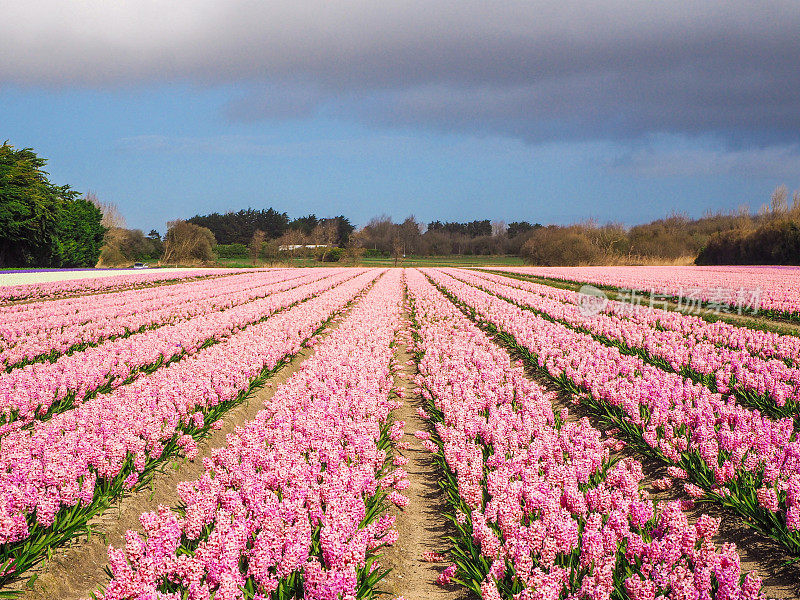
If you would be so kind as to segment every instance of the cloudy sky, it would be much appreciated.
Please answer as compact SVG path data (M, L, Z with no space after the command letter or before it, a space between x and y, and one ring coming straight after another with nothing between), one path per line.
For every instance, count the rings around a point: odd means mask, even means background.
M357 225L382 212L400 220L413 212L421 221L486 219L566 223L591 217L634 224L677 210L696 216L745 204L756 210L778 184L800 189L800 10L796 1L673 1L456 1L144 0L126 2L29 0L6 3L0 23L0 137L17 147L31 147L47 159L52 180L118 204L131 227L164 229L166 220L215 211L270 206L294 216L346 214Z

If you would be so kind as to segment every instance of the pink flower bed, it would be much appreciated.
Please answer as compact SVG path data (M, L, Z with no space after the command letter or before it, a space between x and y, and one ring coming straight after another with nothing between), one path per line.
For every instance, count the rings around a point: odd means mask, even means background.
M217 277L235 273L241 273L241 269L205 269L199 268L179 272L171 271L151 270L133 274L129 273L101 278L88 278L39 283L23 284L8 286L0 284L0 302L8 302L24 300L34 300L67 297L85 294L113 292L139 288L167 282L189 280L204 277Z
M193 307L198 316L131 336L113 340L77 353L62 356L54 362L33 363L0 375L0 411L6 424L0 426L0 435L28 424L38 416L45 415L54 407L69 408L102 388L107 391L140 374L141 370L193 354L212 341L218 342L292 304L309 298L354 276L361 271L345 272L316 271L310 275L256 287L249 290L224 296L224 305L220 306L213 300L196 302Z
M592 406L629 436L644 443L654 457L687 471L695 484L703 487L707 496L737 511L766 535L773 537L793 553L800 554L800 445L791 418L773 421L755 410L746 409L729 398L675 374L664 371L559 324L553 323L478 289L457 281L442 272L427 270L430 276L473 310L480 321L490 324L531 355L530 359L564 387L582 396L581 401ZM756 503L756 490L761 487L774 488L779 499L779 511Z
M173 511L164 507L141 516L145 537L128 531L124 549L109 548L109 562L113 577L101 597L107 600L159 599L178 600L260 598L320 600L369 597L382 574L374 556L379 547L396 540L392 517L381 515L381 499L393 485L405 479L389 471L388 415L399 403L392 399L394 350L391 346L401 325L401 275L395 269L384 276L331 335L316 346L315 352L289 381L282 385L256 418L228 437L228 446L215 450L212 458L203 462L207 472L198 480L179 484L178 494L185 508Z
M327 320L367 287L381 272L373 270L358 276L314 298L237 333L224 342L210 347L108 394L102 394L45 422L34 422L32 429L10 432L0 440L0 563L11 561L11 568L21 573L26 560L39 560L40 556L29 557L30 545L24 543L32 535L62 543L62 531L87 518L111 496L132 485L163 459L178 452L192 459L196 452L193 434L199 434L217 418L218 408L239 399L260 376L300 350L301 346Z
M800 337L738 326L722 321L710 322L696 316L682 312L662 309L656 300L651 306L649 300L645 299L635 308L631 303L609 300L602 312L606 314L680 334L686 338L686 343L691 345L707 343L745 351L766 360L776 359L800 365ZM498 282L566 303L580 305L585 298L580 293L544 285L476 271L469 271L489 281Z
M271 292L267 286L296 278L297 274L289 270L262 274L248 274L133 291L85 297L67 300L14 306L0 311L2 338L0 345L0 359L7 367L24 364L44 355L59 355L77 346L97 343L112 338L190 318L211 310L221 310Z
M420 357L418 382L429 405L439 443L434 450L453 477L448 480L454 520L462 543L453 550L456 562L442 582L460 581L484 598L504 598L517 600L634 598L712 598L721 600L761 598L761 580L754 574L743 574L734 544L716 548L712 540L720 522L704 515L692 526L677 502L657 504L641 490L643 476L641 464L631 459L611 462L606 443L588 421L566 422L566 410L557 418L552 411L552 396L525 377L522 369L417 273L407 278L419 331L415 349Z
M569 326L594 335L601 336L626 348L643 351L650 357L663 360L673 371L680 373L687 368L712 389L723 394L735 393L742 400L768 408L784 407L788 400L793 411L800 396L800 370L777 359L766 360L747 351L715 344L700 334L694 334L688 325L681 327L681 321L688 318L679 313L660 311L657 327L633 314L628 318L623 304L613 301L608 313L589 314L578 305L580 298L575 302L557 300L546 295L525 289L529 284L495 276L484 277L463 271L445 270L450 276L550 316ZM800 348L800 338L793 336L781 336L794 339L793 346ZM670 329L664 330L662 323L672 323ZM757 338L753 329L746 337Z
M749 291L759 290L759 305L761 309L774 311L791 315L800 312L800 267L678 266L611 266L607 267L491 267L495 270L503 270L577 282L664 293L687 297L697 297L704 301L723 302L725 296L736 295L739 290Z

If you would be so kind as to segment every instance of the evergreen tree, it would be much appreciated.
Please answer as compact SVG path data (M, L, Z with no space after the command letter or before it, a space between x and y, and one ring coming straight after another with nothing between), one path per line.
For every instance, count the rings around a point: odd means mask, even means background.
M79 199L79 194L68 186L56 186L49 181L47 172L43 170L46 160L37 156L31 148L17 150L5 141L0 148L0 266L94 266L99 255L100 242L106 229L99 223L103 214L89 202Z

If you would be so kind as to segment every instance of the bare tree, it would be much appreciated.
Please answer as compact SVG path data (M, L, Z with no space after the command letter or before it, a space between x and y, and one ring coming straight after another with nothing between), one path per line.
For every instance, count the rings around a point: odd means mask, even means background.
M770 208L773 216L780 216L785 215L788 211L788 190L786 185L781 185L774 190L771 196Z
M391 245L395 227L390 217L384 214L378 217L372 218L363 229L367 242L367 247L375 249L387 254L391 252L392 247Z
M279 241L276 239L266 241L263 245L263 257L269 261L270 266L274 266L275 262L279 255Z
M366 237L363 229L350 235L349 239L345 247L345 257L348 264L356 265L365 253L365 248L364 246Z
M421 239L421 233L423 226L420 222L418 222L414 215L410 215L404 220L402 224L395 226L396 234L399 234L400 240L402 244L402 253L404 257L408 254L414 254L418 253Z
M250 257L254 266L262 252L264 243L266 240L266 233L257 228L253 235L248 246Z
M794 218L800 218L800 190L793 191L792 199L792 203L791 212Z
M325 248L323 250L322 259L323 263L329 251L335 247L338 240L338 229L336 219L326 219L316 226L312 233L312 239L314 244L324 244Z
M296 249L304 243L305 239L302 233L299 229L289 228L284 235L279 238L280 246L285 248L288 266L291 266L292 261L296 254Z
M399 260L403 253L403 245L400 236L395 234L392 239L392 255L394 259L394 266L397 267Z
M101 225L108 229L119 228L126 228L126 221L119 209L114 203L101 201L94 191L88 191L83 198L95 205L102 213Z
M750 213L750 208L746 205L740 205L734 213L736 228L741 229L745 229L750 225L752 221L752 217Z
M507 224L503 221L494 221L491 223L492 229L492 236L497 237L501 236L505 234L508 228Z

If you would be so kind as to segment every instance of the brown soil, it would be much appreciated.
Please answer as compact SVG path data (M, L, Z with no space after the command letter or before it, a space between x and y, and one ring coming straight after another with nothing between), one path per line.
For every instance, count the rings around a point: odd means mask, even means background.
M253 419L274 394L277 388L291 377L313 353L313 349L303 348L293 359L243 402L228 412L223 418L223 427L198 444L198 455L195 460L177 459L166 464L161 473L156 474L147 487L126 496L118 504L90 522L92 529L103 533L77 539L70 546L55 550L51 559L31 571L31 580L18 584L18 589L24 590L20 598L24 600L42 600L56 598L64 600L76 600L86 598L106 584L107 551L109 543L116 548L124 547L124 535L129 528L141 532L139 518L142 513L155 510L159 505L174 506L177 500L176 487L178 482L197 479L204 473L202 458L211 456L212 449L226 445L226 436L239 426ZM336 328L347 312L336 317L318 337L323 338Z
M414 435L414 431L427 429L426 422L417 416L416 409L422 405L422 399L413 393L415 366L407 364L412 358L402 341L395 357L400 366L397 382L405 394L403 406L393 412L394 419L405 421L406 436L402 439L410 444L410 448L401 452L410 460L403 468L407 471L411 486L402 492L411 500L404 509L392 509L397 518L396 527L399 534L398 542L385 550L381 566L392 570L379 586L393 597L402 596L408 600L435 598L446 600L462 600L468 597L466 591L455 585L442 586L436 583L439 574L450 562L430 563L422 559L423 552L437 552L445 555L449 546L445 536L453 534L443 514L447 508L444 496L438 486L439 474L428 452Z

